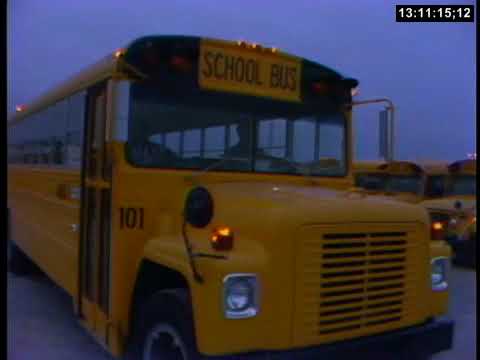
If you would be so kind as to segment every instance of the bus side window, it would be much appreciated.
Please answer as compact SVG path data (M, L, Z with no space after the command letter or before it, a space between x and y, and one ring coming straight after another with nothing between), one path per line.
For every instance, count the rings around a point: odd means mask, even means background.
M82 162L83 142L84 134L85 114L86 92L82 91L72 96L68 99L67 116L67 126L66 130L67 134L66 138L65 155L65 162L66 166L71 168L80 169Z

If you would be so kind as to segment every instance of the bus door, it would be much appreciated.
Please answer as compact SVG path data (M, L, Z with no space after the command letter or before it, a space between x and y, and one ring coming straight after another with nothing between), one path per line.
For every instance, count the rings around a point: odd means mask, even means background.
M87 104L87 120L82 177L82 209L81 232L80 265L80 281L79 312L82 321L102 343L107 344L110 286L110 256L111 194L111 168L110 155L107 150L106 143L107 124L106 116L107 93L105 83L89 90Z

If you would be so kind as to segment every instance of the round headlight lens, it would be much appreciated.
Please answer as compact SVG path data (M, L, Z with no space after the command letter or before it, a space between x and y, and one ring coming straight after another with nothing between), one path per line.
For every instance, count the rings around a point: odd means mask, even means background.
M448 258L436 258L432 260L431 267L431 276L432 290L437 291L443 291L448 288L447 277L446 275L447 273Z
M252 296L253 291L251 287L248 282L239 280L231 284L230 285L227 290L227 295L226 300L229 310L238 311L242 310L248 307L250 303Z
M258 313L258 282L255 274L229 274L224 280L224 306L225 316L230 319L239 319L253 317Z

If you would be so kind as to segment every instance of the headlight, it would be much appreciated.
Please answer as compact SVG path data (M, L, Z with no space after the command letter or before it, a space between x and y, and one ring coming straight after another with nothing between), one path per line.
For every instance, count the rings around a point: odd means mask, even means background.
M458 221L456 217L452 217L449 221L448 223L449 227L453 227L452 228L456 226L458 222Z
M258 312L258 295L259 291L258 287L258 283L256 275L250 274L231 274L224 278L224 312L226 317L230 319L236 319L254 317Z
M444 223L437 221L431 223L431 240L444 240L446 237L446 231Z
M431 273L432 291L443 291L447 290L448 286L447 278L448 258L444 257L441 257L432 259L431 264Z
M431 239L434 240L444 240L447 235L447 227L449 226L450 216L444 213L430 212L430 219L431 225L430 223Z

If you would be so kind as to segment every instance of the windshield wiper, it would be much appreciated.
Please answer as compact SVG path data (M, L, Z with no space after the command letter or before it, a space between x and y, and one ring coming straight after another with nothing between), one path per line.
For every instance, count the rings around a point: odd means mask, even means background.
M206 167L195 172L193 175L185 177L185 179L194 183L194 184L198 184L199 183L194 181L209 171L214 169L217 168L225 163L225 162L233 160L242 161L247 161L250 159L235 157L224 156L223 158L218 161L211 164Z
M278 158L271 156L273 157L265 157L271 161L282 161L287 163L295 170L295 174L301 175L312 183L314 183L313 179L314 175L312 170L313 166L321 166L322 168L326 168L333 167L328 164L322 167L322 163L317 161L309 164L300 164L286 157L282 158ZM221 166L225 163L232 160L239 161L249 161L249 158L239 157L235 157L225 156L225 157L216 162L215 162L200 170L196 171L193 175L185 177L185 179L197 185L199 184L199 181L194 181L210 171L217 168Z

